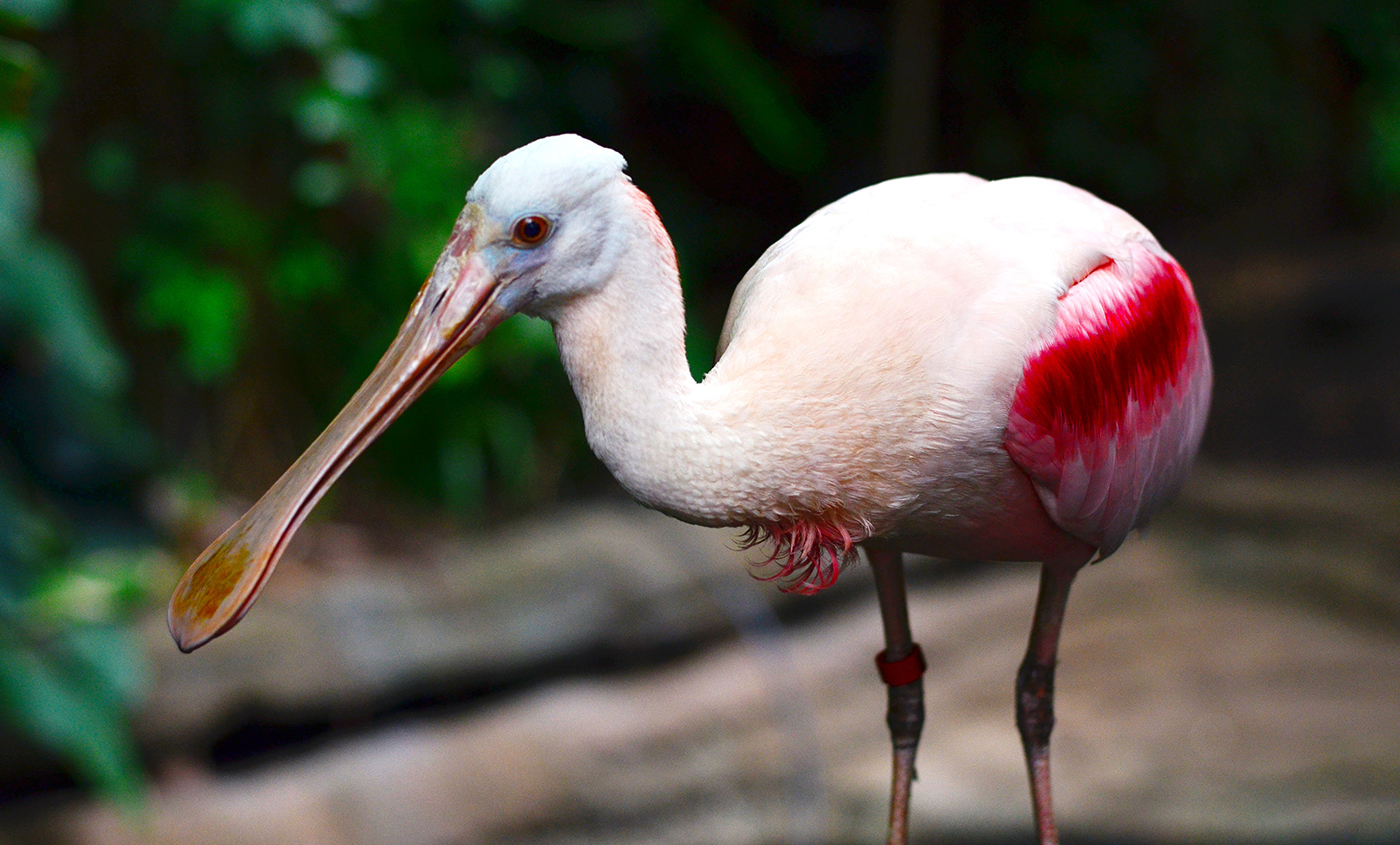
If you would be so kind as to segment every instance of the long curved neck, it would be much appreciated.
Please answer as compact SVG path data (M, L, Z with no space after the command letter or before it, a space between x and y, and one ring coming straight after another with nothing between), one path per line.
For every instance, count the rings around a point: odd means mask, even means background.
M683 519L704 524L738 524L752 517L723 485L723 468L743 456L714 454L725 444L740 445L717 429L723 416L706 412L686 361L684 308L674 250L648 198L630 185L633 202L614 228L624 244L609 280L552 315L561 358L581 405L590 446L628 491L643 503Z

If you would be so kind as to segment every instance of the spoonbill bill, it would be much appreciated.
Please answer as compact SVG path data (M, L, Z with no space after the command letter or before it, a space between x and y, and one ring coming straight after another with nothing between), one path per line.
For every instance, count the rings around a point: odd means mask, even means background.
M1034 818L1041 844L1057 842L1050 797L1049 749L1057 643L1072 579L1086 563L1108 556L1177 489L1198 448L1210 400L1212 370L1198 305L1186 273L1143 226L1122 210L1061 182L1036 177L987 181L960 173L896 178L853 193L817 211L766 251L737 286L712 371L696 384L685 358L683 302L674 247L649 198L627 178L622 155L574 135L537 140L498 159L474 183L443 251L390 348L340 414L256 504L193 563L175 590L167 619L179 648L191 651L235 625L260 594L295 529L346 466L443 372L506 317L519 312L549 320L582 411L590 446L627 490L644 505L701 526L743 526L750 541L765 544L787 589L810 593L831 584L864 547L877 588L886 645L875 660L889 693L888 719L894 752L889 842L904 843L915 754L923 720L923 657L910 635L902 554L1042 564L1028 650L1014 682L1016 719L1028 762Z

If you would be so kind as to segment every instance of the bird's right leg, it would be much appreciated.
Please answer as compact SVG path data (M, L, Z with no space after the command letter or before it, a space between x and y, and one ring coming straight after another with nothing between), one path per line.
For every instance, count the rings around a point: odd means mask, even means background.
M1058 641L1072 581L1083 563L1076 561L1072 563L1050 562L1043 564L1033 624L1027 651L1016 678L1016 718L1027 762L1039 845L1058 845L1058 837L1051 804L1049 742L1054 723L1053 703L1055 670Z
M915 757L924 719L922 676L925 666L923 655L911 636L901 553L873 544L866 544L866 551L875 579L884 631L885 649L876 658L876 665L888 689L887 723L890 729L893 748L893 771L889 823L888 845L905 845L907 840L909 801L912 781L915 777Z

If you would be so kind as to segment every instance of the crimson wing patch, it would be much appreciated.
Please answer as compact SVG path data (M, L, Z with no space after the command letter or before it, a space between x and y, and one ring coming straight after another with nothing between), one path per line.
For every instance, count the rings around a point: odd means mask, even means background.
M1175 491L1197 449L1208 410L1212 374L1199 310L1187 275L1174 260L1138 244L1124 258L1106 260L1072 285L1061 298L1054 334L1031 355L1015 393L1007 427L1006 448L1013 459L1030 476L1052 520L1069 533L1097 547L1101 558L1111 553Z

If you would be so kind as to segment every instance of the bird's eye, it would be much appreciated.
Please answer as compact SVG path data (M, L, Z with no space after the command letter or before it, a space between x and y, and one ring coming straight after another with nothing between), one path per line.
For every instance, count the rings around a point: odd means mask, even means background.
M526 246L534 246L544 241L550 233L551 229L550 221L545 217L533 215L519 219L514 225L512 232L512 238L518 244Z

